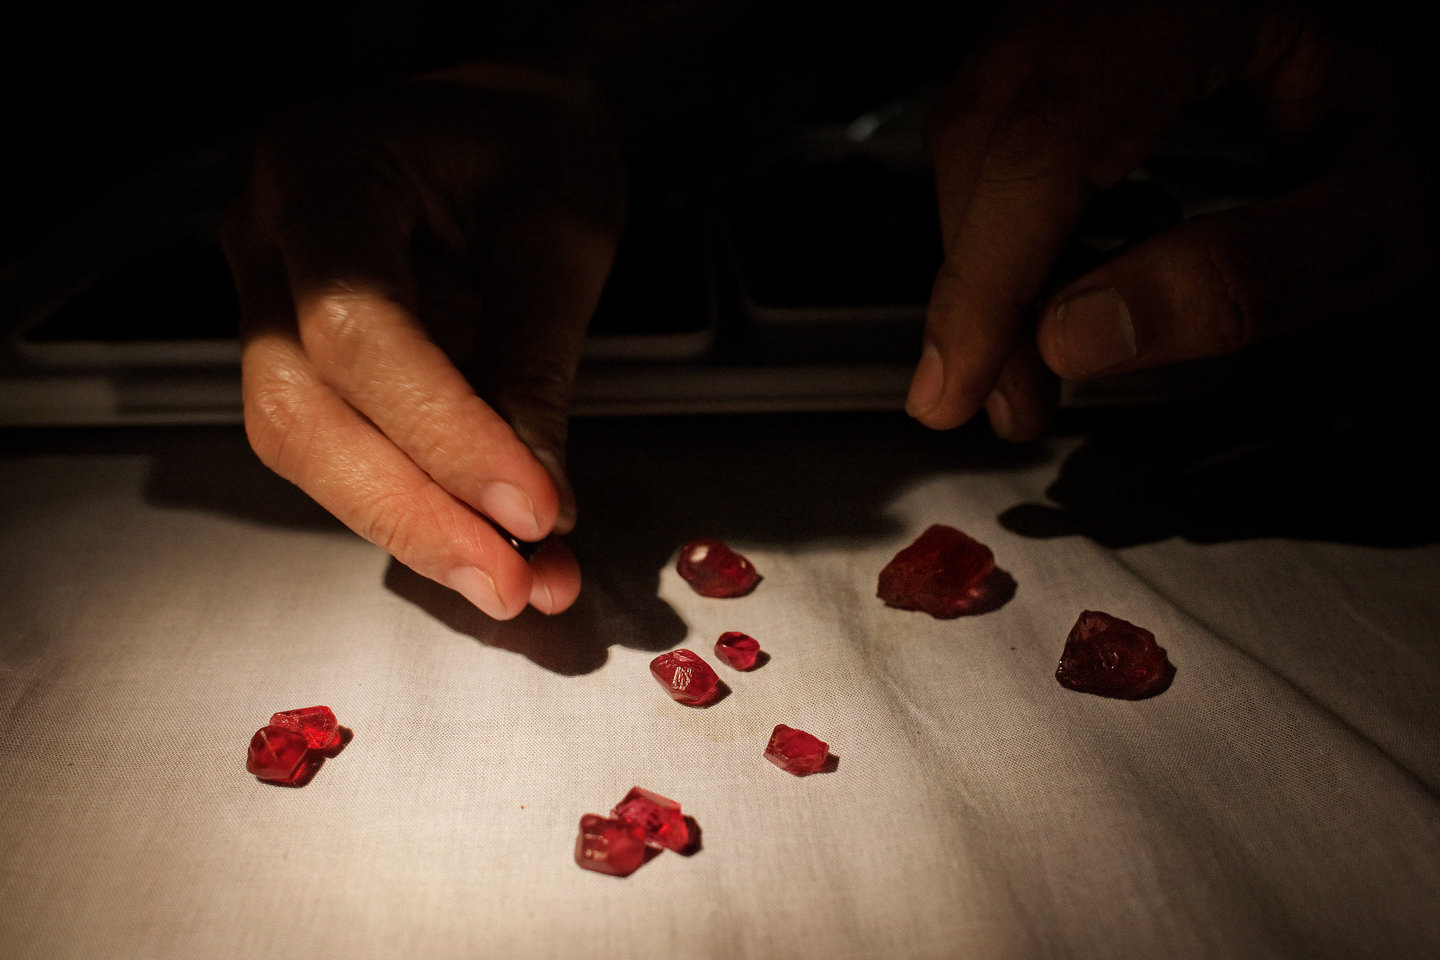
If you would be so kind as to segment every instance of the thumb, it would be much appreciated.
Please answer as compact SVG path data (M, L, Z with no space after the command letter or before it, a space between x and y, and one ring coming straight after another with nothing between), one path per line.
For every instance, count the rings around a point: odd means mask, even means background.
M1432 258L1425 235L1423 194L1418 177L1400 170L1356 170L1333 173L1292 193L1227 212L1197 217L1147 240L1068 285L1044 309L1037 332L1037 345L1047 366L1066 379L1082 379L1227 354L1325 316L1372 306L1418 287Z
M515 231L488 264L485 345L476 351L470 366L475 385L551 475L560 499L555 529L562 534L573 528L576 517L575 497L564 467L568 409L586 327L598 303L614 255L615 239L607 233L572 223L552 222Z

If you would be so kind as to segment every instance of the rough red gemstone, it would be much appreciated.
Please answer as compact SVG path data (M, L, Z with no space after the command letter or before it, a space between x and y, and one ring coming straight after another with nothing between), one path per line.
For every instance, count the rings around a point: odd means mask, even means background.
M310 749L319 750L328 750L339 745L341 739L338 723L334 713L327 705L276 712L270 719L270 725L282 727L303 734Z
M752 591L761 578L750 561L719 540L711 538L702 538L688 542L681 547L676 567L677 571L697 593L708 597L725 598L741 596Z
M757 640L741 632L733 631L721 634L715 645L715 654L737 670L748 670L754 666L759 655L760 647Z
M784 770L798 776L814 773L824 768L829 756L828 744L806 732L782 724L775 727L764 753L764 757Z
M312 773L319 760L310 755L307 741L303 734L281 726L269 725L257 731L253 737L248 749L246 769L259 779L282 784L292 784L305 779Z
M707 703L717 695L719 679L712 667L693 652L683 648L656 657L650 664L652 674L674 700L686 705L699 706Z
M611 813L612 817L639 826L647 843L676 851L683 851L690 843L690 831L682 813L680 803L637 786L631 789Z
M933 525L909 546L900 551L879 574L877 594L887 605L903 609L924 611L938 618L952 618L966 613L980 600L983 583L994 569L994 555L988 547L956 529L942 525Z
M627 876L644 864L647 855L643 832L637 824L587 813L581 817L574 855L578 865L586 869L617 876Z
M1056 673L1057 681L1071 690L1120 699L1142 699L1160 693L1168 687L1174 672L1164 649L1159 647L1150 631L1102 612L1084 610L1069 634Z

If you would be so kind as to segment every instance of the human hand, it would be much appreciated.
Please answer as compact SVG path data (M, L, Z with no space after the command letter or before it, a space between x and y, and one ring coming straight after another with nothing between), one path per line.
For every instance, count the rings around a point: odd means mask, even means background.
M248 196L229 220L223 237L242 306L244 419L252 447L270 468L298 485L345 524L417 572L456 590L492 618L507 619L530 605L551 614L572 605L581 584L578 565L563 543L553 538L528 565L486 518L523 540L539 540L574 526L574 501L564 471L565 414L583 332L605 283L622 217L624 190L617 155L564 84L521 67L475 66L357 101L308 108L286 119L261 140Z
M1409 114L1404 101L1425 96L1397 73L1380 23L1329 23L1241 2L1053 2L1023 4L959 70L935 113L932 143L945 253L927 315L924 349L910 388L906 409L931 428L953 428L985 407L997 434L1022 441L1040 433L1054 404L1054 374L1076 380L1227 353L1322 316L1368 306L1416 288L1435 257L1427 221L1434 196L1425 167L1430 158L1405 126L1429 123L1428 113ZM1226 88L1247 92L1270 136L1305 148L1311 176L1290 192L1232 211L1194 218L1140 243L1054 292L1033 315L1049 275L1089 199L1139 167L1181 110Z

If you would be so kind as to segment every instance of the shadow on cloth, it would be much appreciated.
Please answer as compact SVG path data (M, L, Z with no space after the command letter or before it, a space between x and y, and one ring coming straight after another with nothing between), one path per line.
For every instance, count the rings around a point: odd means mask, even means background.
M1005 510L998 520L1009 531L1035 539L1083 535L1108 548L1123 548L1178 537L1201 544L1274 537L1384 547L1416 546L1440 541L1440 498L1434 497L1431 464L1436 437L1433 423L1396 417L1394 404L1328 406L1309 402L1301 391L1283 398L1278 387L1268 396L1242 390L1197 404L1110 411L1077 427L1086 440L1064 463L1046 494L1052 503L1023 503Z

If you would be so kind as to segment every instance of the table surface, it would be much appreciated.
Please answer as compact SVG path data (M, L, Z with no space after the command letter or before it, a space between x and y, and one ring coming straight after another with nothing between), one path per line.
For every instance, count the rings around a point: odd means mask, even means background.
M0 947L6 957L887 957L1440 957L1440 522L1416 443L1369 424L1162 412L1110 414L1029 448L1007 449L978 430L932 435L896 414L577 421L571 447L582 522L571 540L588 578L580 603L565 615L493 623L349 533L254 461L238 428L5 433L0 475ZM948 620L887 608L874 596L877 571L930 523L950 523L991 545L1010 589L988 613ZM1053 680L1063 639L1082 609L1101 609L1152 629L1178 670L1167 692L1137 703L1075 693ZM571 856L580 815L606 812L634 784L679 800L703 831L698 852L660 855L626 880L578 869ZM276 709L329 704L354 738L301 789L265 785L243 769L248 738ZM656 653L684 646L706 655L729 629L757 636L770 659L751 673L717 665L731 693L706 710L672 703L646 669ZM724 601L694 595L672 570L677 546L694 536L720 536L750 557L765 577L752 596ZM830 742L835 770L797 779L760 758L775 723L801 727Z

